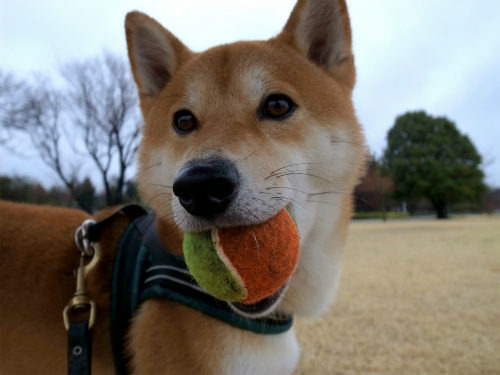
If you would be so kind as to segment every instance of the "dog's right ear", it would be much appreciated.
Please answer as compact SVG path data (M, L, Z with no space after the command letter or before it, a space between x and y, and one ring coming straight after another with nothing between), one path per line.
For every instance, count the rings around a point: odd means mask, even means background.
M352 51L352 42L351 29L346 0L298 0L283 30L275 39L280 42L287 44L327 71L350 88L354 88L355 76L354 57Z
M125 27L128 49L128 53L134 78L139 90L139 94L142 106L158 95L167 84L176 70L183 64L187 62L194 54L181 42L171 33L155 20L143 13L134 11L127 14L125 21Z

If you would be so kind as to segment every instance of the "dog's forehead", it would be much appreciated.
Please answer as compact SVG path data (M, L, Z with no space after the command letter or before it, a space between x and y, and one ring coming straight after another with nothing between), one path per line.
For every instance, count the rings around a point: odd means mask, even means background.
M323 69L288 47L276 43L272 41L247 41L217 46L198 54L175 74L159 99L164 113L168 113L172 116L177 110L191 110L199 120L219 121L230 116L235 120L248 119L271 94L286 94L300 107L308 109L310 115L328 124L333 116L354 118L350 93L344 89Z
M184 93L189 105L214 107L222 100L225 106L232 105L237 105L243 102L251 102L260 101L265 93L271 91L290 91L283 73L284 64L265 43L257 42L238 42L232 44L217 46L198 55L183 71Z

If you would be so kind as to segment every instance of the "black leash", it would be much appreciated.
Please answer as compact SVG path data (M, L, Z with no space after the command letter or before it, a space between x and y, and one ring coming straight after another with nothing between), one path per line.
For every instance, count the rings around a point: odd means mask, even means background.
M87 321L76 323L70 323L68 331L68 375L90 375L91 371L92 345L92 332L89 328L89 325Z
M64 323L68 333L68 349L67 353L68 361L68 375L91 375L92 344L92 334L91 329L95 320L95 304L90 298L85 289L85 277L98 261L100 256L100 251L98 243L99 238L105 227L111 223L115 216L121 212L125 214L132 220L147 213L143 208L137 205L127 205L119 208L106 218L98 222L91 220L86 220L77 230L75 234L75 241L77 246L81 252L79 269L76 272L76 291L73 297L63 311L63 315ZM85 312L87 313L87 318L76 322L72 322L76 314L80 315Z

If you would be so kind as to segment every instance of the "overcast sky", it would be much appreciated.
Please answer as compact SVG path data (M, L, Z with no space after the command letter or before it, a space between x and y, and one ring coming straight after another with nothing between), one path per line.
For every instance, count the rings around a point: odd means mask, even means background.
M375 153L380 154L384 148L387 130L393 125L396 116L410 110L424 109L431 115L444 115L456 122L459 129L470 137L487 163L485 169L488 184L500 187L500 0L348 0L352 23L358 75L354 98L360 120L365 128L369 146ZM200 51L215 45L240 40L266 39L278 33L284 24L295 2L291 0L211 0L163 0L64 1L46 0L0 0L0 68L24 78L34 71L55 76L60 65L66 62L95 56L106 50L125 55L126 48L122 21L128 11L135 9L148 13L171 31L193 50ZM57 177L36 158L19 158L0 148L0 173L34 176L48 185L58 183ZM92 172L89 166L85 173Z

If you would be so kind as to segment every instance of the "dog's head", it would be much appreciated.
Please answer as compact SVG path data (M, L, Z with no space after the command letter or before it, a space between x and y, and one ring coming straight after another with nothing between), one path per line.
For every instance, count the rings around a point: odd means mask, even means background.
M140 147L138 180L141 194L151 204L158 216L159 224L177 231L196 231L219 227L248 225L265 221L287 205L294 211L304 248L316 241L325 241L342 217L349 217L351 211L349 195L359 176L359 167L364 157L364 139L354 111L351 98L355 80L354 58L352 53L350 24L345 0L299 0L282 32L268 41L239 42L215 47L201 53L194 53L155 20L140 12L128 13L126 21L127 43L133 74L139 90L141 107L145 123ZM323 250L303 248L300 262L311 263L303 252ZM309 266L299 263L298 272Z

